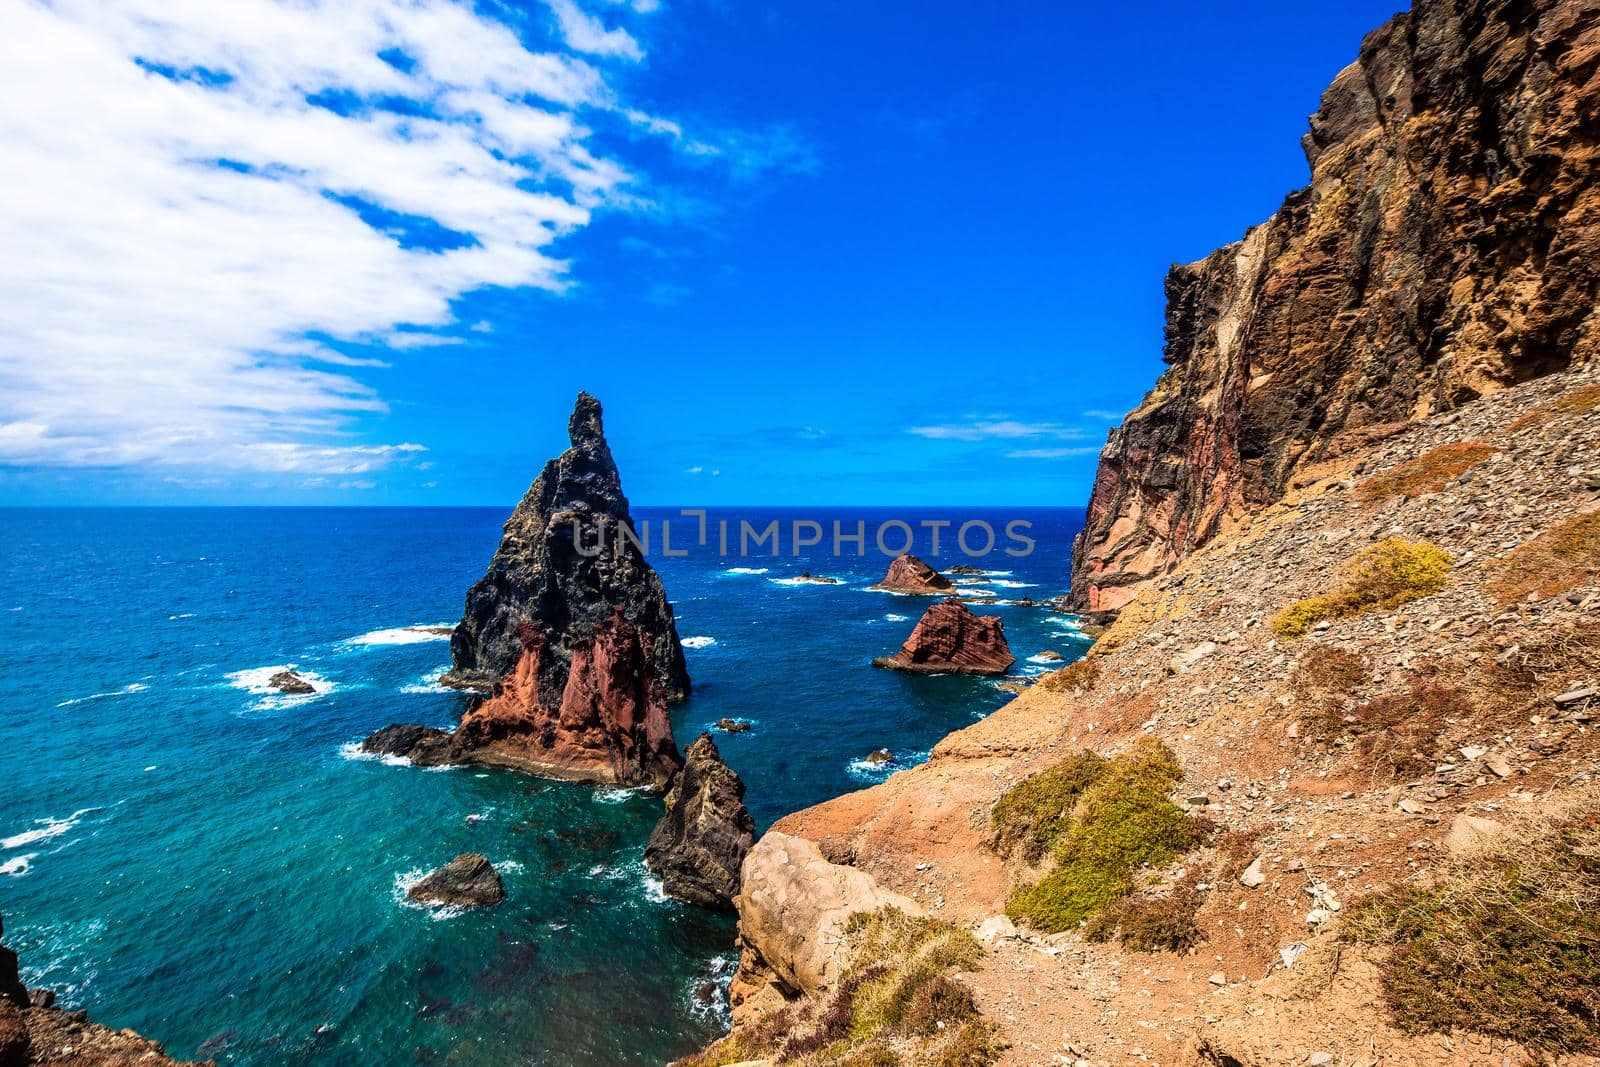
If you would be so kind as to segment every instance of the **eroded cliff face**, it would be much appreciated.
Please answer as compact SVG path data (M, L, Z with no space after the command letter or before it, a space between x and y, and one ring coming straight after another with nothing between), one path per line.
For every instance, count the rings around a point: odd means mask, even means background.
M485 574L468 592L465 612L451 639L453 666L444 683L487 692L516 667L523 653L523 624L535 623L548 639L549 666L538 674L542 703L553 708L561 703L574 653L619 606L639 634L669 702L688 695L689 679L671 608L659 578L634 544L619 536L619 525L633 529L628 502L603 432L601 405L593 396L581 392L569 421L570 448L547 464L505 524L503 538Z
M1413 9L1367 37L1359 56L1330 86L1304 140L1313 180L1241 241L1168 275L1167 373L1108 441L1074 557L1072 604L1082 611L1115 611L1188 554L1280 497L1307 468L1394 433L1413 421L1595 357L1600 344L1600 188L1595 184L1600 113L1600 4L1592 0L1418 0Z

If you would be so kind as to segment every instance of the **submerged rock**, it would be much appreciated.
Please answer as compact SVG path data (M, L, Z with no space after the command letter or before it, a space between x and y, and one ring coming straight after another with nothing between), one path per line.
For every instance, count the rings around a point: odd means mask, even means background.
M285 694L298 695L314 694L317 690L311 683L292 670L284 670L276 673L270 677L267 684L271 688Z
M729 718L724 718L717 721L714 725L717 730L730 733L749 732L752 728L750 723Z
M885 765L893 762L894 757L892 752L885 748L872 751L865 759L866 763L872 765Z
M505 894L501 877L487 858L479 854L467 853L457 857L444 867L432 872L407 891L409 899L424 903L463 907L496 906L504 901Z
M668 702L686 697L690 683L671 607L659 578L637 546L618 531L635 529L617 469L604 436L601 405L591 394L580 393L569 421L570 448L545 466L505 524L503 538L483 578L468 591L465 612L451 639L452 669L442 680L443 684L489 692L527 652L522 630L530 624L544 634L549 661L539 677L541 705L551 708L559 706L574 654L619 607L638 634Z
M929 608L899 652L894 656L873 660L874 666L896 670L924 673L955 673L994 676L1003 676L1015 662L1005 638L1000 618L975 615L956 599L938 602Z
M896 558L891 564L883 580L871 588L876 590L921 595L936 595L950 592L955 588L953 583L914 555L906 554Z
M662 879L663 887L670 896L703 907L721 910L731 909L739 887L741 866L755 839L753 820L742 800L746 789L737 774L727 767L709 734L703 734L687 750L685 764L665 798L665 813L652 832L645 850L645 864Z

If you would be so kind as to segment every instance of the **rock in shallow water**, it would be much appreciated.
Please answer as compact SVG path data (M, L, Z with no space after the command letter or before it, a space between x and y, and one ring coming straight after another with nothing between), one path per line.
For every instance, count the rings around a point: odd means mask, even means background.
M719 910L731 909L739 888L741 866L754 841L754 822L743 802L745 787L738 775L725 765L710 734L703 734L687 749L685 765L665 797L665 814L653 830L645 850L645 864L662 879L664 890L671 896L699 906Z
M457 857L444 867L429 874L406 892L410 899L424 903L463 907L496 906L504 901L505 894L501 877L487 858L479 854L467 853Z
M1015 662L1004 636L1003 624L999 618L975 615L958 600L950 599L938 603L929 608L897 655L872 661L876 667L921 673L951 673L997 676L1003 676Z
M296 695L306 695L315 693L316 689L310 682L291 670L283 670L272 675L268 681L268 686L273 689L285 694Z
M872 588L876 590L923 595L935 595L948 593L954 589L953 583L914 555L906 554L895 559L891 564L884 579Z

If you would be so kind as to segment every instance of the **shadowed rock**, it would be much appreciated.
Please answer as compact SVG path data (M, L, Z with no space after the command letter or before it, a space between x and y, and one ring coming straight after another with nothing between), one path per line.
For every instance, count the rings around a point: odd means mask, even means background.
M409 899L424 903L463 907L496 906L505 900L505 892L499 874L487 858L479 854L467 853L457 857L444 867L429 874L407 891Z
M1004 675L1015 662L1005 638L1001 620L995 617L977 616L958 600L950 599L938 603L929 608L899 652L895 656L873 660L874 667L922 673L954 673L993 676Z
M293 695L306 695L316 693L315 687L308 681L293 671L285 670L276 673L269 678L268 683L269 687L281 693Z
M664 890L671 896L705 908L729 910L738 891L741 865L754 842L754 822L742 800L746 789L737 774L725 765L710 734L702 734L687 750L685 764L665 798L665 813L651 834L645 852L645 864L662 879Z

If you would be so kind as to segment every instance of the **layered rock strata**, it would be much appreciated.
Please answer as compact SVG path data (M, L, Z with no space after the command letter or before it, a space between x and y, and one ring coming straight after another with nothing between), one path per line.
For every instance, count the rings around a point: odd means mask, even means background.
M1568 0L1418 0L1413 9L1365 38L1358 59L1333 81L1303 140L1312 180L1241 241L1169 273L1165 360L1170 367L1141 405L1109 436L1073 562L1072 606L1082 612L1113 612L1187 555L1277 500L1318 465L1390 435L1416 420L1594 357L1600 344L1596 294L1600 279L1600 12L1594 3Z
M939 601L926 611L901 649L893 656L874 660L873 665L882 668L919 673L952 673L1002 677L1015 662L1005 637L1002 621L996 617L975 615L957 599Z
M955 587L951 581L914 555L903 554L892 561L883 580L871 588L882 591L919 595L945 595L953 591Z
M645 864L662 879L664 891L676 898L708 909L729 910L739 889L741 867L755 839L755 823L744 803L745 786L739 776L725 764L711 736L704 732L685 752L685 764L665 797L665 813L651 834L645 852Z

